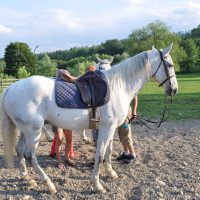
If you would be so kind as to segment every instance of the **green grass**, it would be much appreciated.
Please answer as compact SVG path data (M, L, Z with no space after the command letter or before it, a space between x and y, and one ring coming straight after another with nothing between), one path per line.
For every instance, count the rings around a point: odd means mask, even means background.
M193 74L184 74L177 75L178 84L179 86L179 90L178 95L174 96L172 104L167 104L167 114L168 120L194 119L200 119L200 73L195 73ZM164 101L165 97L163 88L159 88L157 83L152 81L147 83L144 87L139 93L138 98L139 96L138 114L146 117L155 118L160 118L162 113L164 109Z
M169 120L195 119L200 119L200 71L199 73L187 74L181 74L177 75L178 84L179 86L179 90L178 95L174 96L172 104L167 104L167 109L166 114ZM157 119L161 117L164 109L164 103L165 97L163 88L159 88L157 83L153 81L149 81L139 93L138 98L139 96L138 114L145 117Z

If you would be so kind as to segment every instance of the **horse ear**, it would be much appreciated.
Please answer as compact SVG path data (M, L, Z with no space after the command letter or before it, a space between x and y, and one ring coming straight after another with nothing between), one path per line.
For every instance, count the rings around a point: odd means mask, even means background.
M173 43L170 44L170 45L163 50L163 56L164 56L170 53L171 49L172 49Z
M110 58L109 63L111 64L113 62L114 58L114 56Z
M98 61L99 62L103 61L102 60L96 56L96 57Z
M155 50L157 49L153 46L155 45L152 45L152 51Z

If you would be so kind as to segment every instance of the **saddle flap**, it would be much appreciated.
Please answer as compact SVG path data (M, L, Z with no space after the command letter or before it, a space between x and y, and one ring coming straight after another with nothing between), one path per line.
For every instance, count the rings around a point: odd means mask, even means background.
M91 105L91 97L92 99L91 94L89 85L90 84L85 81L81 82L83 81L77 81L76 83L79 89L79 91L81 95L83 102L89 105Z
M100 106L99 105L105 98L108 93L108 87L107 80L104 74L100 71L88 71L88 72L76 80L76 82L75 82L79 88L79 89L83 102L89 105L92 105L92 95L94 96L96 106ZM92 94L91 89L91 86L89 82L91 82L93 89L94 94Z

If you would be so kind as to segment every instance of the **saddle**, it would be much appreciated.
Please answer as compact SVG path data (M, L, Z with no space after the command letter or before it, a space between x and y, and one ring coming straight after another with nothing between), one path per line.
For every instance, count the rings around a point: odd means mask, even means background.
M98 116L97 118L96 112L96 108L103 105L109 101L110 97L109 87L105 76L104 73L98 70L94 71L89 71L84 74L84 75L77 78L72 76L65 70L59 70L57 73L57 80L64 80L68 82L73 83L77 86L82 100L87 106L87 108L92 108L92 116L90 120L95 122L99 122L100 120Z
M59 77L63 80L68 82L73 83L77 80L77 77L72 76L68 71L63 69L59 69L58 71L57 69L56 76L58 79Z
M75 82L77 85L79 89L83 102L87 104L92 107L93 113L91 120L92 121L98 122L100 120L96 118L96 108L101 105L102 100L106 97L106 95L108 88L107 81L104 81L106 80L102 78L103 73L99 71L88 71L88 72L76 80Z

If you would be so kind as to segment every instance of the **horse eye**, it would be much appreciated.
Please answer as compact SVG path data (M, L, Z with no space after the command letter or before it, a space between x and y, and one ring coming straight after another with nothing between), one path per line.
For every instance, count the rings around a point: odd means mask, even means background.
M169 63L171 62L165 61L166 65L170 68L174 67L173 66L173 64Z

